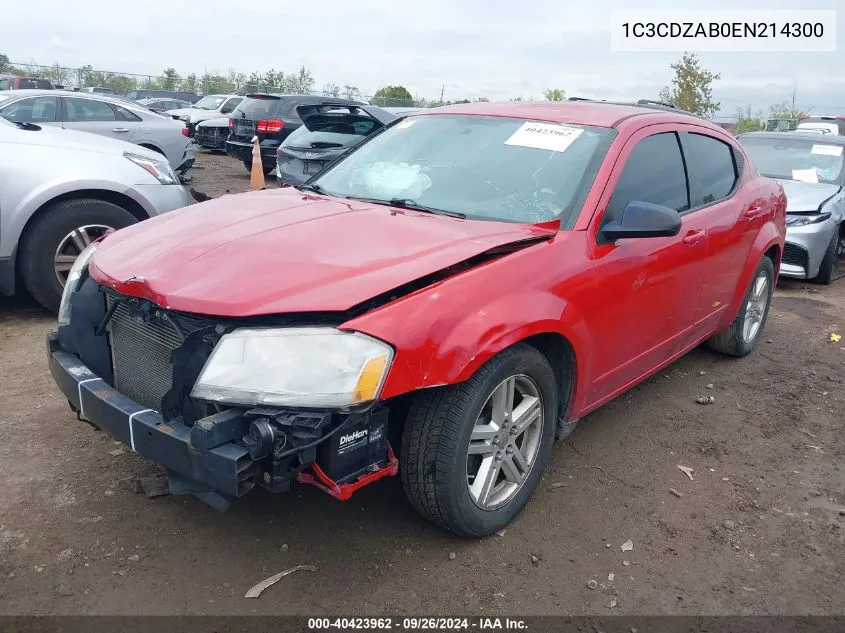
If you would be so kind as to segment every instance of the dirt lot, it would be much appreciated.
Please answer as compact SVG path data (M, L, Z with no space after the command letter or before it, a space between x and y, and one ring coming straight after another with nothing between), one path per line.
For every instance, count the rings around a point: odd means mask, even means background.
M156 468L132 453L112 454L119 447L106 435L76 421L47 372L43 339L55 321L26 298L0 299L0 473L0 612L15 614L242 614L511 613L536 614L842 614L845 597L845 475L843 464L845 342L831 343L830 332L845 332L845 279L829 287L782 281L761 346L748 359L732 360L699 349L589 417L565 443L558 444L542 486L519 519L502 535L478 541L455 538L422 522L404 501L398 478L370 486L344 504L305 487L279 497L256 491L220 516L190 497L149 498L133 492L127 482ZM213 196L246 188L249 177L241 165L225 157L200 154L192 186ZM255 601L242 597L253 582L297 564L316 564L317 571L289 575ZM699 395L713 395L713 405L696 404ZM634 549L623 552L619 546L630 538ZM694 468L692 481L677 466Z

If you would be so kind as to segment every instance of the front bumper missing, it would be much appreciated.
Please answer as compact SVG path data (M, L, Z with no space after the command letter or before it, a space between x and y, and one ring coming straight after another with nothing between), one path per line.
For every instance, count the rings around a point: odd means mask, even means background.
M51 333L47 339L50 372L71 406L86 421L103 430L130 447L134 451L166 468L169 475L176 475L192 483L184 490L198 496L219 494L228 497L241 497L255 486L257 465L245 448L231 441L245 433L245 423L219 414L205 418L191 428L179 423L167 423L159 413L144 407L120 393L92 372L74 355L59 349L57 334Z

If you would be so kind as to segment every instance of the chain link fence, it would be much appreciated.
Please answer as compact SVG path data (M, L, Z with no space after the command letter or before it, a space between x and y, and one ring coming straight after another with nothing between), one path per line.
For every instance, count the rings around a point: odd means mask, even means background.
M255 81L256 74L248 75L231 71L225 75L207 71L201 75L189 74L153 75L95 69L89 66L77 68L64 67L57 64L49 66L30 63L12 63L8 64L16 71L24 73L28 76L49 80L55 87L71 90L81 90L87 88L104 88L122 96L132 90L162 90L187 92L199 95L218 94L246 94L252 92L292 94L308 94L353 99L384 107L413 107L422 105L420 100L364 95L357 87L349 85L342 86L328 85L321 90L315 89L313 80L307 71L286 75L269 71Z

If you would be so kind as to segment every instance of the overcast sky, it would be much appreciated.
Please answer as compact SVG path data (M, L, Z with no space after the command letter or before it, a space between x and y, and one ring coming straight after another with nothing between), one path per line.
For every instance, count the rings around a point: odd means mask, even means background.
M614 53L610 52L609 11L637 7L622 0L428 0L419 3L399 0L323 0L315 2L212 0L147 0L116 5L110 0L86 0L70 4L57 0L43 0L35 3L11 3L3 8L1 49L14 61L71 66L90 64L97 69L154 74L171 65L181 73L210 71L295 70L303 64L311 70L319 88L328 83L357 85L365 96L384 84L403 84L415 95L437 99L444 84L446 100L484 96L494 100L520 96L541 99L544 88L563 87L568 95L598 98L654 98L670 78L669 66L681 53ZM723 77L714 86L715 98L722 103L722 115L732 115L738 106L749 103L756 109L789 99L797 85L797 104L821 113L845 114L845 3L837 15L838 50L834 53L701 53L703 64ZM691 9L836 9L840 0L809 0L806 6L785 0L652 0L643 6L650 9L686 8Z

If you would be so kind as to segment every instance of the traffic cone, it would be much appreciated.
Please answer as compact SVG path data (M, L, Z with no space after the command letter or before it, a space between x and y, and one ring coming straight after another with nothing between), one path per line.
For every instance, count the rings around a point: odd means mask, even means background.
M250 185L249 187L251 191L260 190L265 188L265 181L263 167L260 150L259 140L257 136L254 136L252 140L254 146L252 152L252 164L251 168Z

